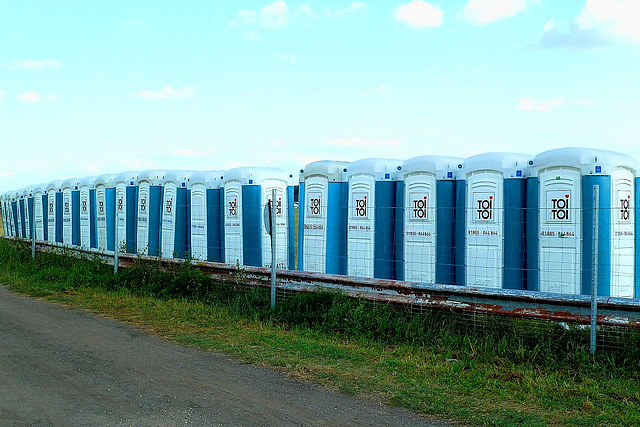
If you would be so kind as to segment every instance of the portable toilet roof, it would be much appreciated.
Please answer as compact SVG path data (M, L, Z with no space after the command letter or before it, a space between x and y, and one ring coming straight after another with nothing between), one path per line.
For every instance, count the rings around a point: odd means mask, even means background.
M48 184L49 183L42 183L35 186L34 187L34 193L42 192L46 192L46 191Z
M237 180L241 181L242 185L261 185L262 181L268 179L280 179L288 183L291 181L291 174L288 174L281 169L268 167L239 167L228 170L224 174L223 179L223 183L233 180Z
M87 186L91 188L94 188L95 186L96 177L94 176L88 176L81 179L80 180L78 184L80 187Z
M528 160L532 157L527 155L514 153L491 152L476 155L466 159L458 166L465 174L483 170L492 170L499 171L503 173L504 178L519 178L525 176L525 171L528 165Z
M62 188L64 189L69 188L72 190L77 190L79 185L79 179L77 178L71 178L64 180L62 183Z
M56 180L49 182L46 187L46 191L48 192L52 190L58 191L61 190L63 182L62 180Z
M402 167L402 176L415 172L427 171L435 174L437 179L456 179L456 171L459 165L464 161L464 159L455 157L428 155L424 156L415 157L405 161ZM451 173L449 177L448 171Z
M26 187L22 190L22 195L26 197L28 197L32 196L34 192L35 186L31 185Z
M393 181L398 179L398 173L402 168L403 161L398 159L368 158L355 161L347 166L346 177L348 178L355 175L364 174L373 174L376 181L388 180Z
M103 174L98 176L95 180L94 184L96 187L100 185L104 185L106 187L110 188L115 186L115 181L116 175L114 174Z
M187 188L190 184L190 178L195 172L191 171L181 170L169 170L164 175L163 182L165 183L172 182L176 184L178 188Z
M208 171L198 171L193 174L190 179L190 184L193 185L197 184L201 184L205 185L207 189L216 189L221 186L223 171L215 170Z
M167 171L158 169L147 170L143 171L138 174L138 183L145 181L146 182L153 186L157 186L162 185L164 177Z
M632 170L635 176L639 168L638 162L630 156L621 153L605 150L586 148L569 147L550 150L539 154L528 164L538 170L550 167L559 166L574 166L580 169L583 175L596 174L609 174L611 170L617 167L626 167Z
M138 180L139 172L133 171L125 171L116 175L114 179L114 184L124 183L124 184L129 186L133 186L137 185Z
M307 164L304 168L300 170L300 181L303 181L304 179L314 175L326 176L329 182L342 182L346 181L344 174L349 163L340 161L328 160L322 160Z

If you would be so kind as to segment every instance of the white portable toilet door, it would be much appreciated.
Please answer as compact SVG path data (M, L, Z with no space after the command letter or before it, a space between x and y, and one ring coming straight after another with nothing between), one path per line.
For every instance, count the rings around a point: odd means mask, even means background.
M288 229L286 197L286 183L278 180L264 180L262 183L261 212L264 212L265 207L272 197L272 190L276 189L276 268L285 269L288 267ZM263 232L262 239L262 257L263 255L262 265L266 267L271 267L271 238L267 231L264 223L262 227ZM265 217L263 214L263 221Z
M496 171L481 171L470 174L467 179L466 240L466 255L465 253L467 275L466 282L468 286L479 286L495 288L502 288L503 266L503 252L504 242L503 237L504 195L503 175Z
M358 175L350 178L349 183L349 206L347 247L348 275L360 277L372 278L374 274L374 258L375 188L375 181L372 175Z
M229 264L236 264L243 265L243 241L242 218L242 187L241 182L233 180L224 184L225 218L225 248L225 262Z
M539 215L539 291L568 294L581 294L582 220L581 171L571 168L552 168L539 174L539 202L540 206Z
M34 194L33 208L34 212L33 214L34 222L34 228L35 232L36 240L43 240L43 222L42 199L42 195L39 193Z
M303 270L311 272L326 273L326 246L328 219L328 182L327 177L315 176L309 178L304 182L305 190L304 210L303 251ZM334 224L331 226L338 226Z
M22 210L20 204L20 198L16 197L17 216L18 228L17 232L17 236L23 238L25 237L22 232Z
M416 173L404 177L405 187L404 202L404 278L408 281L435 283L436 241L436 210L435 206L436 196L436 178L434 174L424 173Z
M56 195L55 190L52 190L47 193L48 197L47 196L48 210L48 225L47 223L48 231L48 242L55 243L55 230L56 218L55 199Z
M24 199L25 221L25 238L30 238L30 228L29 209L29 202L28 204L29 198L27 197L25 198Z
M191 188L191 254L194 259L206 261L208 259L207 240L207 207L206 203L207 197L207 192L206 185L200 184L194 184Z
M175 240L176 208L175 204L176 198L176 183L168 183L164 186L163 199L162 230L161 249L161 254L163 258L174 258Z
M148 254L149 234L149 202L150 186L148 182L143 182L139 184L137 231L137 252L144 255Z
M634 298L634 283L635 251L634 232L635 228L634 217L634 175L627 169L619 168L611 172L612 197L611 204L613 208L611 215L611 234L612 238L611 245L611 296L617 297Z
M118 184L116 187L116 218L117 236L118 240L117 245L118 248L122 249L121 252L126 252L126 235L127 231L126 204L126 186L123 184Z
M98 186L96 189L96 213L97 243L97 247L99 251L107 251L107 231L106 220L107 222L106 213L106 186Z
M63 219L62 217L63 224L63 245L71 245L72 241L72 218L71 209L72 211L71 202L72 204L71 195L71 189L63 189Z
M90 212L89 189L88 187L81 187L80 192L80 243L82 248L86 249L90 249Z

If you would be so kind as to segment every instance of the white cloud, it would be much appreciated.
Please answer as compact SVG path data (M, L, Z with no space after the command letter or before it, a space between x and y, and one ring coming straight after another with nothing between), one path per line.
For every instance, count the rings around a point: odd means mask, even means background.
M11 171L0 170L0 177L7 177L14 176L15 174L15 172Z
M255 32L252 30L247 30L243 33L243 37L251 41L257 41L261 39L261 35L260 34Z
M384 93L388 91L390 87L387 85L383 84L371 89L366 89L362 91L363 96L364 95L370 95L376 93Z
M310 17L316 17L316 15L309 3L310 2L303 2L297 10L296 8L295 14L298 15Z
M377 140L373 138L331 138L325 141L325 145L344 147L397 147L401 145L401 141L398 139L392 138L385 140Z
M135 96L142 99L176 99L193 98L195 95L195 87L186 87L178 89L174 89L170 86L167 86L159 90L151 90L147 91L143 90L136 93Z
M573 103L584 106L599 106L600 102L594 99L584 98L581 98L573 100Z
M410 27L416 28L439 27L442 23L443 17L443 13L439 5L433 5L425 1L419 0L412 0L410 3L399 5L395 10L395 17L398 21L402 22Z
M40 96L37 92L33 91L28 91L30 92L25 92L18 95L17 94L17 99L23 102L30 103L36 103L40 102Z
M333 10L331 9L325 9L325 14L329 16L336 17L340 17L362 11L367 8L367 5L361 2L353 2L347 7L341 8Z
M19 69L34 70L40 70L46 68L59 68L63 65L61 61L47 59L41 60L23 60L15 60L10 67L10 69L15 70Z
M463 15L466 20L477 25L482 25L497 21L514 15L527 9L528 5L538 0L470 0L464 7Z
M260 12L260 25L265 28L272 29L276 29L282 27L287 22L289 9L284 1L278 0L262 8Z
M598 47L617 42L640 43L640 0L587 0L583 8L574 21L568 24L557 24L552 21L547 22L537 44L542 47L548 47L552 48L561 47L582 49Z
M277 58L283 61L289 62L291 64L295 64L297 61L297 56L294 54L287 55L282 53L277 55Z
M519 105L519 110L523 111L532 112L550 112L563 104L562 99L558 98L554 98L549 100L539 101L535 101L529 97L525 97L520 100Z
M251 24L257 22L257 12L254 10L250 10L244 9L239 12L238 13L238 19L244 24Z
M4 100L6 96L6 92L5 91L0 89L0 102L4 101Z
M191 157L210 156L216 154L215 150L188 149L177 149L172 151L172 154L178 156Z

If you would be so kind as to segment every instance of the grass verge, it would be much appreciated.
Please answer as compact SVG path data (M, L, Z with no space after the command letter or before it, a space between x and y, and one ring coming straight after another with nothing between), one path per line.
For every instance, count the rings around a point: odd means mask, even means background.
M18 292L90 311L125 322L183 344L209 351L223 352L247 362L274 367L296 377L313 380L328 387L363 396L380 396L392 404L425 414L475 424L614 424L623 425L640 424L640 347L637 334L629 333L617 351L602 351L596 358L589 356L585 330L496 318L478 333L468 326L468 319L438 312L416 315L384 305L373 305L332 293L302 294L287 298L274 310L270 309L267 290L214 282L186 264L167 272L160 271L151 263L141 262L113 277L112 268L95 260L80 259L64 254L39 254L32 262L29 250L17 243L0 240L0 282Z

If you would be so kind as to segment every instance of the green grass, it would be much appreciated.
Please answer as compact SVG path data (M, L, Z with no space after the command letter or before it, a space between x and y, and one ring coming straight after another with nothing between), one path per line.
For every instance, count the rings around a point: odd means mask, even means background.
M617 351L601 351L595 358L589 355L585 331L575 328L565 329L554 324L495 318L479 331L469 328L468 319L449 313L435 312L417 315L385 305L375 305L332 293L300 294L283 300L274 311L269 308L268 290L215 282L186 264L161 272L151 263L142 262L113 276L111 267L94 260L82 260L63 254L40 254L32 262L28 248L0 239L0 281L16 291L117 319L183 344L209 351L223 352L244 361L277 368L292 376L315 381L327 387L363 396L379 396L391 403L421 413L467 423L512 425L577 424L640 424L640 347L637 333L628 333Z

